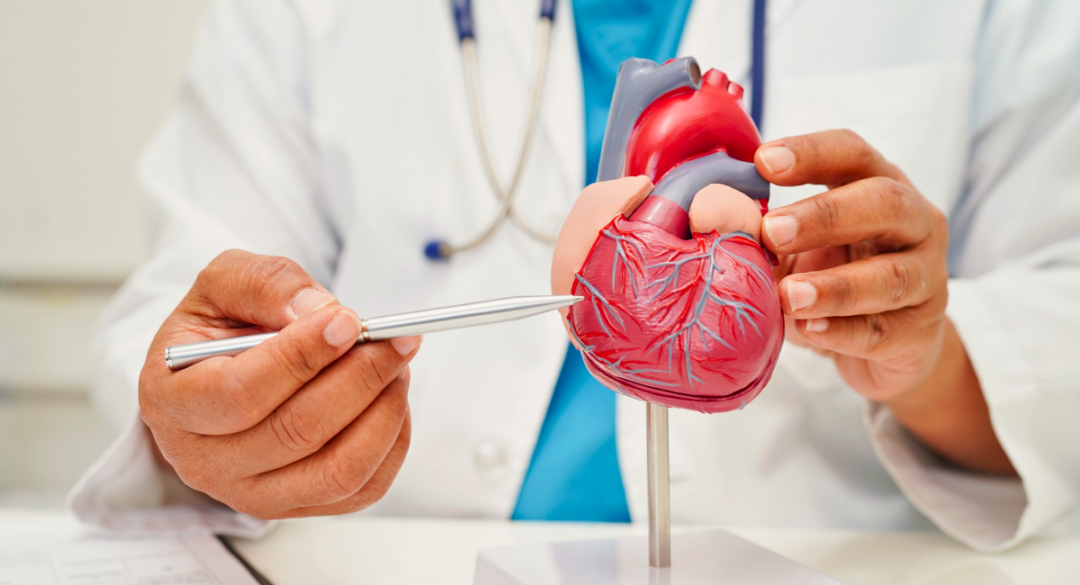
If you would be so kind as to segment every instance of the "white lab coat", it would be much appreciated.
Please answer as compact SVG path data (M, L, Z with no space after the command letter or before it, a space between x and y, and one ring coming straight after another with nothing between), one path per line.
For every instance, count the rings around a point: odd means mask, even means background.
M671 412L672 508L675 523L900 529L935 525L976 549L1001 551L1073 509L1080 497L1080 361L1080 2L965 0L773 0L769 6L767 90L763 133L767 139L839 127L853 128L904 170L921 192L950 216L952 235L949 315L964 341L989 404L996 433L1023 480L984 476L949 467L906 434L886 408L866 402L844 384L829 360L787 344L771 384L744 411L711 416L682 411ZM221 0L199 33L180 104L144 155L141 170L155 219L153 257L127 281L105 315L94 349L102 365L94 385L96 402L125 433L72 492L70 504L84 520L121 530L198 529L257 535L266 524L203 502L154 467L136 402L138 374L151 338L202 269L217 253L232 247L291 257L363 316L514 295L548 293L551 249L505 224L485 246L440 265L423 259L422 245L436 235L461 241L478 232L495 210L468 117L460 57L447 0ZM430 336L412 366L412 449L390 493L366 513L417 516L508 518L515 504L568 342L556 315ZM542 117L517 201L521 213L552 229L564 218L584 182L581 76L570 5L560 1ZM537 3L517 0L475 1L484 111L504 176L513 162L526 102ZM748 85L751 0L695 0L679 51ZM633 519L646 518L644 405L619 396L616 446ZM774 208L822 189L774 189Z

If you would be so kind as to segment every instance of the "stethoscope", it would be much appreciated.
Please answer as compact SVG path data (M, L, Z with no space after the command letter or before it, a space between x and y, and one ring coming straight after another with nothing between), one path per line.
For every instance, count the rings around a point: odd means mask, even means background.
M480 97L480 89L471 0L451 0L461 50L466 89L472 125L488 181L499 202L496 213L483 230L471 239L459 244L452 244L445 240L435 239L424 244L424 255L431 260L447 260L455 254L476 248L489 240L494 233L508 218L530 237L548 244L555 244L558 234L538 229L519 214L513 205L513 197L518 186L537 124L545 81L551 33L557 0L542 0L537 32L537 40L529 104L517 160L509 182L504 185L495 169L490 150ZM764 94L766 0L754 0L751 64L751 116L760 129Z

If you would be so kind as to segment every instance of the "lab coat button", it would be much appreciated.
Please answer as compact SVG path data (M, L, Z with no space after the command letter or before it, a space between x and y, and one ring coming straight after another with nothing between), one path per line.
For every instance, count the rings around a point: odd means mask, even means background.
M484 441L477 444L474 450L474 462L479 472L485 479L494 480L500 479L506 474L507 460L505 449L500 445L492 441Z

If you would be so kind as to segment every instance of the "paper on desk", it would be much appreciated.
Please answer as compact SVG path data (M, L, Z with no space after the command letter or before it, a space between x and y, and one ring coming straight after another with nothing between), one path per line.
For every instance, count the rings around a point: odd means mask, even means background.
M74 519L61 517L0 523L0 585L56 585L79 584L106 585L258 585L255 580L235 557L212 534L167 538L153 537L107 536L94 533L80 526Z

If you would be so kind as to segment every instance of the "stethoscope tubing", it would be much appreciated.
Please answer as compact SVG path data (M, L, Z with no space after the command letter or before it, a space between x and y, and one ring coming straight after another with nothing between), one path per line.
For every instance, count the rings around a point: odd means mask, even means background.
M475 42L473 38L464 39L461 47L471 114L475 133L486 175L500 202L499 209L485 230L466 243L451 246L451 254L471 249L487 241L507 216L516 224L532 237L553 244L558 234L553 236L531 226L513 207L513 198L516 193L532 144L539 117L547 65L552 22L549 18L541 18L538 27L537 49L527 117L519 153L509 183L504 186L496 171L488 140L481 99Z
M499 202L496 213L483 230L471 239L461 244L452 244L446 241L432 241L425 246L425 255L434 260L448 259L454 254L475 248L486 242L503 223L507 217L530 236L540 241L553 244L558 236L534 227L514 209L513 200L528 158L539 117L545 83L551 33L554 15L555 0L541 0L541 17L538 22L536 50L528 109L517 160L509 182L504 186L496 171L488 139L481 97L475 36L470 0L455 0L453 4L455 25L458 33L471 120L487 179Z
M481 101L474 24L471 0L452 0L454 20L462 55L468 102L475 135L488 181L499 202L496 213L483 230L471 239L459 245L440 240L433 240L425 245L424 253L431 260L446 260L457 253L473 249L486 242L505 221L507 217L528 235L536 240L551 244L555 243L558 235L535 228L513 207L513 199L529 154L539 117L545 83L551 33L557 0L542 0L528 111L518 158L509 182L505 187L499 177L491 155ZM765 37L767 0L754 0L752 28L751 81L751 117L761 129L765 91Z

